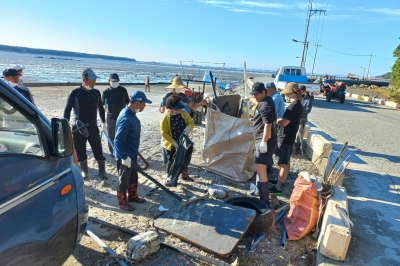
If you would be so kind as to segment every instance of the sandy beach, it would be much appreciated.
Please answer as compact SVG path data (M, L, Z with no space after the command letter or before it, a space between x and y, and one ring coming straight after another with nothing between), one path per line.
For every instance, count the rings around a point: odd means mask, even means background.
M143 204L134 204L135 212L128 213L117 208L116 188L118 180L115 160L110 157L106 139L103 135L102 144L106 161L106 169L109 176L108 180L103 182L96 176L97 166L89 145L87 147L90 177L85 181L86 197L89 204L89 216L94 217L137 232L144 232L152 228L154 217L159 214L158 209L160 205L166 208L173 208L177 203L171 196L159 189L150 196L146 196L149 190L156 187L152 182L139 174L139 184L138 194L148 201ZM284 251L279 245L281 228L278 223L253 251L236 248L227 262L231 263L239 256L242 265L258 265L262 263L268 265L287 265L287 259L290 258L290 262L299 265L314 265L313 250L316 241L310 235L299 241L290 241ZM163 176L166 170L161 166L162 160L159 127L159 122L163 115L158 110L162 98L165 93L164 85L151 85L151 92L146 94L153 103L146 106L143 112L138 115L142 126L140 152L151 165L146 172L160 182L164 184ZM205 129L204 125L196 125L191 138L195 143L194 150L189 170L190 175L198 177L195 182L187 182L179 179L178 187L170 189L185 199L197 195L203 195L211 184L227 185L230 189L229 197L245 195L252 180L244 183L237 183L217 174L202 169L198 167L202 160L202 154ZM62 116L68 93L75 87L31 87L38 108L49 118ZM88 236L84 236L80 242L77 248L64 265L118 265L102 249L99 245ZM88 223L88 227L116 252L123 255L126 243L131 236L94 223ZM163 249L159 252L140 264L145 265L207 265L202 262L175 252ZM311 162L303 158L293 156L292 161L292 167L283 196L279 198L282 204L288 201L298 172L308 169ZM176 237L160 232L162 241L210 257L215 256L203 250ZM129 94L136 90L144 90L144 85L126 86ZM238 244L247 246L254 238L245 236ZM95 86L102 92L108 86ZM272 175L277 175L276 167ZM211 88L207 87L206 92L210 92ZM305 255L307 259L300 258Z

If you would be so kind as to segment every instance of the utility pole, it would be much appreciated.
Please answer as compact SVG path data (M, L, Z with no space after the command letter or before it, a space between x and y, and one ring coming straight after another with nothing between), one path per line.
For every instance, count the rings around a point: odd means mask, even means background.
M319 46L323 46L318 44L320 43L317 43L316 47L316 51L315 52L313 65L312 70L312 74L311 75L313 76L314 67L316 58L317 52Z
M363 81L364 79L365 73L365 69L367 68L364 67L360 67L363 68L364 72L363 70Z
M372 54L374 53L372 52L371 52L369 64L367 74L367 80L368 80L370 68L371 63L372 59L372 56L376 56Z
M326 12L326 10L317 10L312 9L312 0L310 0L309 4L308 17L307 21L306 26L305 36L303 44L303 50L302 54L301 67L304 67L305 65L306 58L307 54L306 50L308 45L307 39L309 26L310 19L312 15L318 12Z

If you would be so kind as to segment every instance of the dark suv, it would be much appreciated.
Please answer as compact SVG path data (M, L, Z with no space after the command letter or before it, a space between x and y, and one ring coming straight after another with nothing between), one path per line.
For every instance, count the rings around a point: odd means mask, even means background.
M67 120L54 118L51 122L33 105L14 89L0 79L0 265L60 265L70 256L81 237L85 229L88 217L88 208L85 198L83 180L79 170L72 162L73 146L71 130Z

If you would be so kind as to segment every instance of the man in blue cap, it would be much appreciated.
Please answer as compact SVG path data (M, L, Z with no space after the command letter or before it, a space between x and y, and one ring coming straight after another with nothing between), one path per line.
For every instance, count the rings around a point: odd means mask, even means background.
M93 152L93 154L98 164L99 170L98 174L103 180L107 179L105 168L105 158L103 154L99 130L97 123L97 111L99 112L101 121L104 126L105 120L105 113L102 102L100 91L94 88L98 77L91 68L85 68L82 73L82 82L81 86L75 89L69 94L64 111L63 117L68 119L73 126L73 130L77 128L76 121L80 121L85 124L89 124L88 129L89 136L84 136L79 132L74 134L74 145L77 157L82 173L83 178L88 178L88 165L86 151L86 143L89 142ZM74 112L74 117L70 120L70 115L72 108Z
M114 142L114 155L117 160L117 167L119 178L117 193L118 203L119 208L126 211L133 211L134 207L129 202L143 203L145 200L137 195L138 181L138 175L137 170L133 169L132 164L137 164L137 159L140 140L141 125L140 121L137 117L138 113L143 111L147 103L151 104L153 102L146 98L145 92L139 91L135 91L130 95L129 104L120 113L117 119L116 126L116 132Z
M117 73L112 73L109 78L110 87L103 91L103 97L102 95L103 103L105 107L106 111L106 125L108 136L114 142L115 134L116 121L118 117L121 110L129 104L129 96L126 88L119 85L119 81L120 81L119 77ZM111 156L113 157L113 148L110 143L108 145Z

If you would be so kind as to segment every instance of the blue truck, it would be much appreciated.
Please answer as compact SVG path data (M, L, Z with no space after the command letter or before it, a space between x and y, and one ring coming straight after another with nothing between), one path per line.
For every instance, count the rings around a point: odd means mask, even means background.
M71 254L84 233L88 218L88 207L85 197L84 183L78 167L72 163L73 146L71 129L67 120L54 118L50 121L31 103L12 87L0 80L0 265L62 265Z

